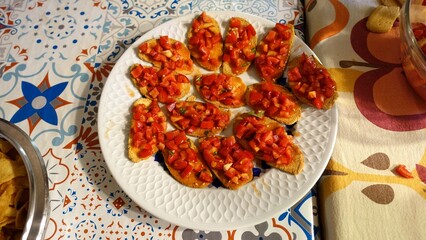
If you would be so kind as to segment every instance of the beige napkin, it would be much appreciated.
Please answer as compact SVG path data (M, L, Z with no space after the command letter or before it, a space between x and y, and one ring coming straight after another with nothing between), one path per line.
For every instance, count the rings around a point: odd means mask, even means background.
M336 104L339 114L338 133L335 148L328 166L319 184L319 199L322 235L327 239L426 239L426 234L426 173L426 103L417 96L406 82L402 69L399 51L399 30L397 25L388 32L383 34L370 33L366 28L366 19L380 2L368 0L321 1L311 0L305 2L307 27L311 47L336 80L339 93L339 98ZM409 172L413 173L413 178L403 178L393 170L400 164L404 164Z

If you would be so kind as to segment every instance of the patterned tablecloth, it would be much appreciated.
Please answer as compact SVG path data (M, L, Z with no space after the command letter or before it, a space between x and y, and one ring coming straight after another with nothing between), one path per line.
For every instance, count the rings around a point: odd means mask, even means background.
M126 0L56 1L38 0L7 0L0 3L0 117L8 120L20 127L36 142L44 159L48 173L51 212L45 239L311 239L318 236L316 194L313 190L290 209L283 209L282 213L269 220L248 228L217 232L205 232L182 228L156 218L133 203L112 178L103 159L99 144L96 119L101 92L109 74L115 63L129 46L144 33L166 21L193 12L213 10L229 10L246 12L275 21L295 23L298 36L303 37L303 17L300 4L295 0L284 1L272 0L241 0L237 1L211 0L156 0L140 1Z
M337 103L339 114L339 128L333 155L320 181L318 194L321 220L321 231L326 239L425 239L426 235L426 119L426 102L416 95L405 78L400 57L400 44L398 20L389 32L380 34L368 31L365 25L369 16L381 1L362 0L326 1L309 0L305 3L310 46L332 73L337 81L339 96ZM414 178L404 178L395 173L395 167L403 163Z

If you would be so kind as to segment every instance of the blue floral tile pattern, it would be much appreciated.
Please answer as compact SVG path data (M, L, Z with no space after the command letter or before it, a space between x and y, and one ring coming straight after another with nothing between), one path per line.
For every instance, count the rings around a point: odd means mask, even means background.
M22 84L22 90L25 100L25 104L21 105L16 101L19 106L19 110L15 113L10 121L13 123L17 123L26 119L36 114L43 120L53 125L58 125L58 117L56 113L55 107L57 107L67 103L62 100L58 97L63 91L67 84L67 82L61 83L46 89L41 93L40 89L28 82L23 81Z
M194 12L217 10L239 11L254 14L274 21L294 23L299 33L303 37L303 10L298 0L239 0L235 1L225 0L70 0L7 0L0 2L0 117L12 121L29 134L39 147L47 168L49 181L50 218L45 239L228 239L313 239L319 235L312 211L315 192L308 195L292 208L269 220L247 228L216 232L208 232L182 228L155 217L139 207L121 190L110 174L100 151L96 116L103 86L115 63L129 46L146 32L166 21Z

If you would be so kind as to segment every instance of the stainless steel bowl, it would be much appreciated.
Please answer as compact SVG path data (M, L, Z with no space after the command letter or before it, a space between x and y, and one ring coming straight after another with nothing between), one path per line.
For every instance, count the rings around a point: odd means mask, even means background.
M49 205L49 191L47 173L43 159L37 147L27 134L18 127L3 119L0 119L0 137L5 139L11 143L19 153L23 160L28 173L30 196L29 206L28 210L27 219L22 235L22 239L43 239L47 225L47 221L49 217L50 208Z

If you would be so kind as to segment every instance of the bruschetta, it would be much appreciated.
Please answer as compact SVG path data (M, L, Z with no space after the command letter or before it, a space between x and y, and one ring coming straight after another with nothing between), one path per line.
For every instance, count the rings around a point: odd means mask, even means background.
M236 76L220 73L215 73L213 74L208 74L196 76L194 82L195 87L199 93L202 98L206 101L225 108L235 108L240 107L244 105L244 95L247 88L242 79Z
M200 155L198 150L194 143L187 137L184 131L178 130L173 130L165 134L165 147L162 151L165 163L170 173L178 182L189 187L196 188L200 188L207 187L213 180L212 174Z
M132 81L142 95L148 98L153 100L157 100L162 103L170 103L175 101L181 98L189 93L190 89L190 82L188 78L183 74L177 73L172 70L165 68L160 69L153 67L147 67L140 64L135 64L130 67L130 76Z
M247 71L250 66L252 61L255 57L257 42L257 36L256 31L252 25L246 20L242 18L236 17L232 17L229 21L229 26L225 37L224 46L223 62L222 71L226 74L239 75Z
M291 135L287 135L285 127L272 119L264 116L260 117L247 113L237 115L233 127L233 133L238 142L246 149L253 152L256 158L263 160L267 164L273 167L281 170L287 173L295 175L300 173L303 169L304 163L304 156L300 148L295 144Z
M199 16L195 18L192 22L187 35L188 41L188 47L192 56L200 66L208 70L215 71L219 69L222 64L223 46L223 40L218 22L213 18L204 12L202 12Z
M249 151L244 149L236 140L234 136L225 137L217 136L205 138L200 139L200 151L207 164L216 177L219 179L223 186L232 189L237 189L250 182L253 178L253 167L254 155Z
M168 110L169 117L171 124L178 129L183 130L189 135L197 137L203 137L212 136L219 133L223 131L225 127L229 124L230 120L230 112L228 111L222 110L213 104L195 101L180 101L173 103L166 106Z
M192 73L193 69L193 62L190 56L190 53L187 47L181 42L177 40L170 38L167 36L161 36L156 39L151 39L146 41L142 43L138 46L138 54L139 58L152 64L156 67L161 68L167 68L175 71L182 74L188 74Z
M277 121L281 123L289 125L293 124L298 121L301 117L302 111L297 99L293 95L292 93L282 86L268 81L263 81L262 83L254 84L249 86L245 96L245 100L248 106L249 106L256 111L263 111L264 115Z
M128 155L131 161L136 162L147 159L155 154L160 149L164 149L164 136L167 126L167 122L166 117L160 108L157 102L146 98L140 98L133 103L131 111L132 112L131 116L132 116L128 142Z
M261 79L269 81L275 81L283 75L290 53L292 47L294 36L294 25L288 24L276 23L275 27L269 31L266 35L260 42L257 47L254 63L259 74Z
M315 57L303 53L302 55L295 58L288 64L288 83L295 96L302 102L312 106L318 109L330 109L334 104L338 96L336 84L329 72Z

